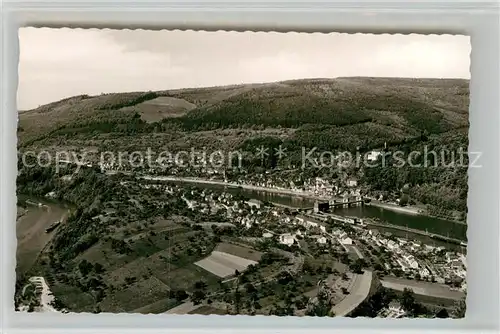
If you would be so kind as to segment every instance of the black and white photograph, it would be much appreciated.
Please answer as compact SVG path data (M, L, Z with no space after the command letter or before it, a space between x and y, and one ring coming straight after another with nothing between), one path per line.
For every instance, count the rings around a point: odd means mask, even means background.
M77 29L24 27L19 29L18 134L15 311L33 313L122 313L184 315L405 318L464 318L466 310L467 278L467 218L468 168L481 167L481 152L469 152L469 119L470 37L460 35L239 32L234 31Z

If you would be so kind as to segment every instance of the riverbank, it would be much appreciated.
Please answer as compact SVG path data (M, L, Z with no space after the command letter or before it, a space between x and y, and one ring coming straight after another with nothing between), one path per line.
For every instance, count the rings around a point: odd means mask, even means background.
M464 221L446 216L442 216L430 214L427 210L420 207L412 206L400 206L397 204L390 203L386 203L371 199L371 205L374 206L379 207L384 209L407 214L412 215L418 215L445 220L458 224L467 225Z
M343 216L347 217L351 216L359 218L371 218L383 222L422 231L427 231L430 233L462 240L466 240L464 228L466 224L454 224L454 222L436 218L423 212L422 208L414 207L403 207L390 203L386 203L371 199L371 203L364 206L355 206L347 208L336 208L334 212ZM221 180L212 180L171 176L140 176L141 179L161 181L198 184L202 187L218 187L230 193L237 193L282 207L286 207L291 209L312 208L315 200L330 200L316 196L312 193L279 188L271 188L228 182Z
M303 197L318 200L328 200L329 198L316 195L310 192L301 191L283 188L273 188L250 185L246 184L242 184L231 182L227 182L216 180L210 180L198 178L179 177L167 176L141 176L140 178L147 180L158 181L184 182L189 183L202 184L217 185L227 187L241 188L247 190L267 192L277 194L292 196Z
M379 207L385 209L403 213L411 215L426 215L424 210L420 209L416 207L402 206L400 206L396 204L385 203L375 200L371 200L370 205Z
M162 176L140 176L141 179L156 181L161 181L184 182L198 184L204 184L245 189L246 190L266 192L280 195L284 195L304 198L321 201L327 201L331 199L330 197L320 196L310 192L276 187L276 188L257 186L247 184L243 184L218 180L209 180L200 178L190 177ZM418 215L452 221L461 224L466 225L466 223L462 221L454 219L450 219L430 214L424 208L413 206L400 206L394 203L385 203L371 198L370 205L381 208L383 209L410 215Z
M69 215L68 210L64 205L48 204L42 203L42 207L38 205L39 199L34 199L31 201L36 202L36 206L29 205L26 210L26 213L17 219L16 224L17 247L16 252L17 265L16 270L20 273L28 272L34 264L40 253L53 237L55 233L46 233L46 229L55 222L63 220Z

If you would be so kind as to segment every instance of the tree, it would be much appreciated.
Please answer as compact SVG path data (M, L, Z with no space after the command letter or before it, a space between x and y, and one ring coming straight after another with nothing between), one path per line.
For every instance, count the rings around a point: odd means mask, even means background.
M408 204L409 200L409 196L407 194L403 194L400 199L399 205L402 206L406 206Z
M300 310L300 309L304 309L306 307L309 300L309 298L307 296L303 295L302 296L296 299L295 302L295 307Z
M461 318L465 317L466 313L466 302L465 298L462 298L455 303L454 308L452 312L452 316L455 318Z
M306 312L306 315L311 316L324 317L329 315L330 307L330 306L323 301L319 300L318 301L311 309Z
M449 318L449 316L448 311L444 308L442 308L436 315L437 318Z
M183 290L174 290L172 294L173 298L174 298L179 301L185 300L188 296L188 294Z
M199 290L203 290L207 287L207 283L201 280L197 281L196 281L194 285L194 289Z
M413 313L416 304L414 295L413 290L409 289L410 288L405 288L400 299L400 302L402 307L405 311L409 313Z
M362 274L363 272L363 270L362 270L365 265L365 261L362 259L357 259L355 262L351 263L350 268L354 273L358 274Z
M248 282L245 286L246 291L248 294L252 294L256 292L257 290L253 284L249 283Z
M102 264L101 264L97 262L97 263L94 264L94 268L95 272L99 274L99 273L103 273L105 270Z
M206 297L206 295L204 291L199 290L195 290L190 297L191 297L191 301L196 305L200 304Z
M84 260L81 261L78 266L79 270L83 276L87 276L92 270L94 267L90 262L84 259Z

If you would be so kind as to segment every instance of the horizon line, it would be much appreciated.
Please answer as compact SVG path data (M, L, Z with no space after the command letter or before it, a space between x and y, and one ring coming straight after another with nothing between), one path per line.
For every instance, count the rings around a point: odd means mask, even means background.
M119 91L104 93L90 95L86 93L64 97L60 99L45 103L29 109L17 109L18 113L35 110L43 106L81 96L96 97L104 95L149 92L162 92L173 91L171 92L186 90L198 90L220 88L227 88L248 85L258 85L275 84L299 81L315 81L345 79L353 79L357 78L372 79L389 79L420 80L461 80L470 82L470 78L450 77L409 77L387 76L341 76L337 77L308 77L273 81L253 82L247 82L231 84L227 84L208 86L196 86L154 90L145 90L141 91L137 90L125 91Z

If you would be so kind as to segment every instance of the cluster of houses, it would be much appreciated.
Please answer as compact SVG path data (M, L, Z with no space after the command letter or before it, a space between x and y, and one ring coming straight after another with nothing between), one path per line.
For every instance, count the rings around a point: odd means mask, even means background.
M280 227L278 232L266 230L261 237L268 238L276 235L279 243L289 246L299 244L299 240L306 237L313 240L318 244L337 243L346 249L355 243L354 236L345 232L341 226L333 227L322 218L326 217L321 212L327 210L330 203L316 203L315 208L316 214L299 214L295 216L281 214L279 209L266 209L262 201L252 199L244 203L238 201L229 193L216 194L208 191L184 194L191 199L183 198L191 209L203 212L215 212L220 210L235 223L246 228L258 225L263 227L269 223L275 223ZM357 230L356 239L363 240L373 247L382 248L390 252L392 261L383 264L389 271L399 269L408 275L428 280L432 279L440 283L463 282L466 274L466 266L465 257L461 254L448 252L444 254L444 248L431 246L400 238L396 238L385 235L376 230L360 228L354 225ZM466 289L465 282L461 287Z
M432 260L434 266L434 270L436 274L436 280L441 283L446 283L451 285L462 290L466 290L467 286L466 285L466 259L464 254L451 252L446 252L442 257L442 252L438 252L440 253L433 255L435 256Z
M461 288L465 290L466 263L464 254L447 252L443 256L444 247L436 247L429 245L423 245L414 241L398 238L387 238L376 230L367 230L360 234L360 237L374 246L382 247L392 253L393 263L384 263L387 270L398 268L403 272L414 276L418 276L422 279L428 280L433 279L439 283L462 283Z
M363 236L366 241L370 241L380 247L392 252L395 263L403 272L407 273L418 274L422 278L431 277L431 271L427 268L427 264L419 263L419 262L412 253L411 250L415 250L421 245L401 238L390 239L381 234L376 230L367 230ZM385 263L386 269L390 269L392 265Z
M327 232L327 224L320 220L303 215L298 215L292 219L288 218L286 222L292 226L301 226L305 228L306 232L299 230L293 233L284 233L279 236L279 242L284 245L292 245L299 239L309 234L308 237L314 239L319 244L325 244L329 241L333 242L337 241L341 246L353 245L353 239L344 231L334 227L331 232Z
M327 239L321 234L327 231L326 230L327 225L323 222L303 215L298 215L292 218L286 216L282 219L280 221L281 224L286 224L292 227L295 226L301 226L305 228L306 232L302 232L299 228L293 233L284 233L279 236L279 242L284 245L290 246L294 244L300 238L304 238L309 232L313 233L309 236L313 239L314 237L319 244L327 244Z

